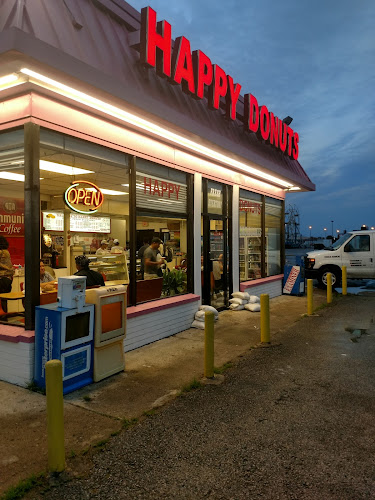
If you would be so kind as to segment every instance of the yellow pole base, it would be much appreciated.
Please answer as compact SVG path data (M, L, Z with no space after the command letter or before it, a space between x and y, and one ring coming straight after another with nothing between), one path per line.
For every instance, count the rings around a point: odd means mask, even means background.
M342 295L347 295L347 268L346 266L342 266Z
M260 298L261 316L261 343L266 344L270 344L270 322L269 299L269 294L261 294Z
M63 407L63 392L62 369L62 363L58 360L50 360L45 364L46 374L46 389L47 411L47 425L48 447L48 463L50 472L62 472L65 468L64 432Z
M332 303L332 275L331 273L327 273L327 302L328 304Z
M215 319L214 313L210 311L205 311L205 336L204 359L204 376L207 378L214 378L214 317Z
M312 315L313 313L313 280L311 279L307 279L307 313L308 315Z

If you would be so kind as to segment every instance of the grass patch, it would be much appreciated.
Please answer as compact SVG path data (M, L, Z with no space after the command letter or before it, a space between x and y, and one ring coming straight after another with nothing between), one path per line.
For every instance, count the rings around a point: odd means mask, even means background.
M107 444L109 440L110 439L105 439L103 440L102 440L93 445L93 448L100 450L103 450Z
M156 409L153 409L145 411L143 413L144 416L149 417L153 417L156 413Z
M35 382L34 379L33 381L29 383L26 387L29 391L34 392L40 393L41 394L46 395L46 389L44 388L39 387Z
M118 431L114 431L109 435L112 437L114 437L120 434L121 431L119 429Z
M16 486L12 487L7 490L1 500L15 500L23 498L25 494L34 488L44 485L45 477L45 473L41 473L36 475L34 474L28 478L19 482Z
M228 362L226 363L220 367L214 367L214 373L217 374L221 374L223 373L230 368L231 368L235 365L232 362Z
M87 402L88 402L92 401L92 397L88 395L84 395L86 396L83 396L83 400Z
M194 378L192 382L191 383L184 386L183 387L181 391L181 393L187 393L194 390L198 389L202 387L202 383Z
M122 427L123 429L127 429L137 424L138 423L138 419L136 418L132 418L134 419L123 419L122 422Z
M73 450L72 449L68 455L68 458L71 459L75 458L77 455L77 453Z

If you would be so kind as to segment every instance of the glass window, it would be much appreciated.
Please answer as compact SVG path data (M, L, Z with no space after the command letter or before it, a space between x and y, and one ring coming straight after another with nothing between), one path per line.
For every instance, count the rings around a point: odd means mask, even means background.
M216 214L223 215L223 185L212 181L208 180L207 185L207 207L208 213L212 214Z
M106 283L126 282L128 278L129 257L127 249L129 237L129 156L121 152L48 130L41 129L40 138L40 172L41 210L42 214L41 257L45 265L52 269L63 268L59 273L68 275L76 273L75 257L84 254L90 258L90 268L101 275ZM95 185L103 192L103 199L96 198L97 192ZM81 199L78 193L80 189L86 195ZM69 201L70 205L64 202L64 197ZM70 194L64 195L70 187Z
M239 253L240 281L246 281L261 278L261 261L262 251L261 247L262 229L262 200L261 195L242 190L240 190L239 209Z
M0 293L15 292L19 293L21 297L24 283L24 271L25 259L24 255L25 233L24 206L24 131L21 129L0 134ZM1 298L0 317L0 322L24 326L24 311L22 299L8 301Z
M346 252L357 252L370 251L370 236L368 235L358 235L353 238L350 241L346 246L345 249Z
M269 198L267 196L265 206L265 226L266 248L266 276L276 275L281 273L281 225L282 205L281 201Z
M137 274L136 303L187 293L187 177L185 173L137 158L136 193L137 215L136 225L137 241L137 255L136 270ZM151 243L154 238L158 238L160 242Z

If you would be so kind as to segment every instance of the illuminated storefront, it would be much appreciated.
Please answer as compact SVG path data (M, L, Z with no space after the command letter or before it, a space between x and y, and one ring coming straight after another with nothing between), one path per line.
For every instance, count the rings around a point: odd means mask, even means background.
M124 280L125 266L130 280L128 291L128 330L124 350L130 350L188 328L201 301L225 309L232 292L249 288L267 291L272 297L281 293L283 261L283 218L285 193L289 190L313 190L314 186L298 162L299 134L265 107L259 105L254 95L241 92L241 86L199 50L191 50L189 41L181 36L172 43L167 21L157 28L157 13L148 8L138 13L126 3L83 0L79 3L59 0L44 4L26 3L19 15L17 0L8 0L15 6L0 7L1 18L7 18L0 38L0 98L2 103L0 142L0 234L7 238L14 271L12 291L25 294L22 299L2 302L4 314L0 315L0 343L15 337L32 346L35 306L41 302L39 259L52 269L56 277L74 273L74 256L84 253L92 258L92 267L102 273L107 282ZM159 276L146 284L139 250L154 237L162 239L166 260ZM118 239L124 257L96 257L101 241ZM20 384L29 377L25 374L14 380Z

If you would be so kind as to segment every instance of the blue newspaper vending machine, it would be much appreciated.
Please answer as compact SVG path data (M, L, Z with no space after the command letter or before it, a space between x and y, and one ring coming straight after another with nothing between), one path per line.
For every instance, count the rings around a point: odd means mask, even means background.
M34 381L40 387L45 388L45 363L52 359L58 359L62 361L63 381L63 394L68 393L93 382L93 344L94 322L94 304L85 304L86 277L74 276L58 278L58 298L59 302L36 307L35 352L35 368Z
M305 294L305 285L304 262L304 256L296 256L296 265L285 265L284 269L283 288L282 294L296 295L300 296Z

